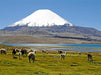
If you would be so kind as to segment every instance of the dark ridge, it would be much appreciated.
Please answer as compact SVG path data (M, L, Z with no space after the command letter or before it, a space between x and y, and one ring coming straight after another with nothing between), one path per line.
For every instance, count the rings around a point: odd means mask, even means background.
M61 36L55 35L57 36L53 36L53 37L58 38L62 38L75 39L81 40L92 41L101 41L101 40L94 39L88 38L83 38L77 37L73 37Z

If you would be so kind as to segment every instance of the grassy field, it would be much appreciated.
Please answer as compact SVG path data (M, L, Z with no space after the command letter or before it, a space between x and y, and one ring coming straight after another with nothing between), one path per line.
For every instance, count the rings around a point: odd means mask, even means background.
M13 59L12 55L11 50L8 50L6 55L4 54L0 54L0 75L101 75L101 53L93 52L89 53L93 55L93 59L94 61L92 62L88 61L87 58L87 52L82 52L81 56L80 54L79 56L78 52L70 52L70 51L68 52L66 57L65 60L60 60L60 54L55 51L51 51L47 54L43 53L39 51L37 51L36 56L35 62L33 63L29 63L28 60L28 56L27 58L24 54L24 56L21 56L21 60L17 59ZM12 48L14 47L8 46L1 46L0 44L0 48L2 47L11 49ZM16 57L18 57L18 54L16 54Z

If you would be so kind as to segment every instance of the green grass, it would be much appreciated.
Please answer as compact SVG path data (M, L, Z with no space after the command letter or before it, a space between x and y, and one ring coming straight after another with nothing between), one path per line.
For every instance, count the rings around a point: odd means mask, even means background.
M68 52L66 57L65 60L60 60L60 54L59 54L56 52L50 52L47 54L43 53L42 54L39 50L36 55L36 59L34 63L29 63L28 61L28 57L24 56L21 56L21 60L17 59L13 59L10 49L8 52L7 50L7 55L4 54L0 54L0 75L101 75L101 53L92 53L94 52L90 53L94 56L93 57L94 62L89 62L87 59L87 54L83 52L80 56L77 52L73 53L75 52ZM17 57L18 57L17 53L16 56Z

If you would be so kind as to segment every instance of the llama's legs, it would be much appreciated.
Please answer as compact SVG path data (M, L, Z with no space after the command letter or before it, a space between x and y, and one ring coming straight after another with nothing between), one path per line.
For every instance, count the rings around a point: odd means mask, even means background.
M31 63L30 58L29 56L29 63Z
M31 60L33 60L33 64L35 60L35 57Z
M60 56L60 60L62 60L62 56Z
M19 60L20 58L20 53L19 55Z
M90 60L93 61L92 57L91 56Z
M89 55L88 57L88 62L89 60Z

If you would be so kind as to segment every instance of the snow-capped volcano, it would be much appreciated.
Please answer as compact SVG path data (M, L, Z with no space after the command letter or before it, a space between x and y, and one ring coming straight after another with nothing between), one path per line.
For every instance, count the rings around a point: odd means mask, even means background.
M1 41L4 40L3 42L9 41L9 39L11 43L14 42L12 43L16 42L21 43L25 42L30 43L28 42L33 43L31 42L37 43L38 40L38 43L51 43L52 39L50 38L55 39L53 42L53 43L57 43L56 40L57 39L58 41L59 39L64 40L59 42L61 43L65 40L69 40L69 44L70 43L70 39L75 39L74 40L74 41L72 40L71 43L74 43L76 41L77 44L79 41L83 41L79 43L85 43L86 40L88 44L88 41L93 41L91 42L97 41L101 41L101 31L99 31L93 28L82 27L74 25L65 20L53 12L47 9L43 10L38 10L33 13L27 17L13 24L8 26L1 30L0 31L1 37L3 34L3 39L2 37ZM5 36L6 34L6 38L4 38ZM24 40L22 39L24 36ZM13 39L10 38L14 37L13 38ZM41 39L39 38L42 37ZM45 36L45 41L44 39ZM37 38L36 40L34 39ZM50 42L48 42L49 40ZM10 37L7 37L8 36ZM67 39L64 39L65 38Z
M49 26L58 25L62 25L66 24L70 26L74 26L72 24L65 20L61 17L56 14L50 10L46 9L42 9L44 10L38 10L33 13L27 17L13 24L8 26L9 27L19 26L23 26L26 25L31 27L38 26Z

